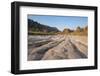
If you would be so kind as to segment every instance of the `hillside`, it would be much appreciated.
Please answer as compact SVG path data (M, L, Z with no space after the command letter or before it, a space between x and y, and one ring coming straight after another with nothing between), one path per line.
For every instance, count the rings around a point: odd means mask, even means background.
M34 33L38 34L36 33L41 34L47 34L59 32L59 30L55 27L51 27L47 25L41 24L40 23L30 19L28 19L28 29L29 33L33 33L36 34Z

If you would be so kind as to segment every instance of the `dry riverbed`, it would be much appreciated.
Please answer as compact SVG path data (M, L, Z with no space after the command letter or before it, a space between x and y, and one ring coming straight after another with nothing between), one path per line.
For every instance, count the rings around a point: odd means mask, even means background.
M87 36L72 36L60 35L56 35L42 36L38 35L40 36L35 36L29 35L28 38L28 61L37 60L48 60L63 59L78 59L87 58L88 54L88 45Z

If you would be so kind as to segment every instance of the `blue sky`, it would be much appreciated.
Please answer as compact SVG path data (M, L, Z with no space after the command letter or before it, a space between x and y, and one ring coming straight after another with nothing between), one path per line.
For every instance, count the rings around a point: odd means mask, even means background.
M84 27L87 25L88 25L88 17L72 16L57 16L43 15L28 15L28 19L31 19L40 23L43 24L53 27L56 27L61 31L65 28L75 29L77 26Z

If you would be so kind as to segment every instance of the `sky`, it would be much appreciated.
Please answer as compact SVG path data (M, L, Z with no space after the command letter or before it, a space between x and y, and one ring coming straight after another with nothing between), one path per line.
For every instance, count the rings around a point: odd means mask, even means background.
M45 25L48 25L49 26L58 28L60 31L63 31L64 28L76 29L77 26L84 27L88 25L88 17L85 17L81 16L83 17L77 16L57 16L43 15L28 15L28 19L31 19Z

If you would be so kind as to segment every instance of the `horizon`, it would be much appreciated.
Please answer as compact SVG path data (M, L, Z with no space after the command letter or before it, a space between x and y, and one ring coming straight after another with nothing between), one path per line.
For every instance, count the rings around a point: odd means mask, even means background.
M88 17L85 17L81 16L83 17L77 16L58 16L44 15L28 15L28 19L31 19L35 21L41 23L39 24L43 24L51 27L55 27L59 30L62 31L66 28L68 28L72 30L75 30L78 26L82 28L88 26Z

